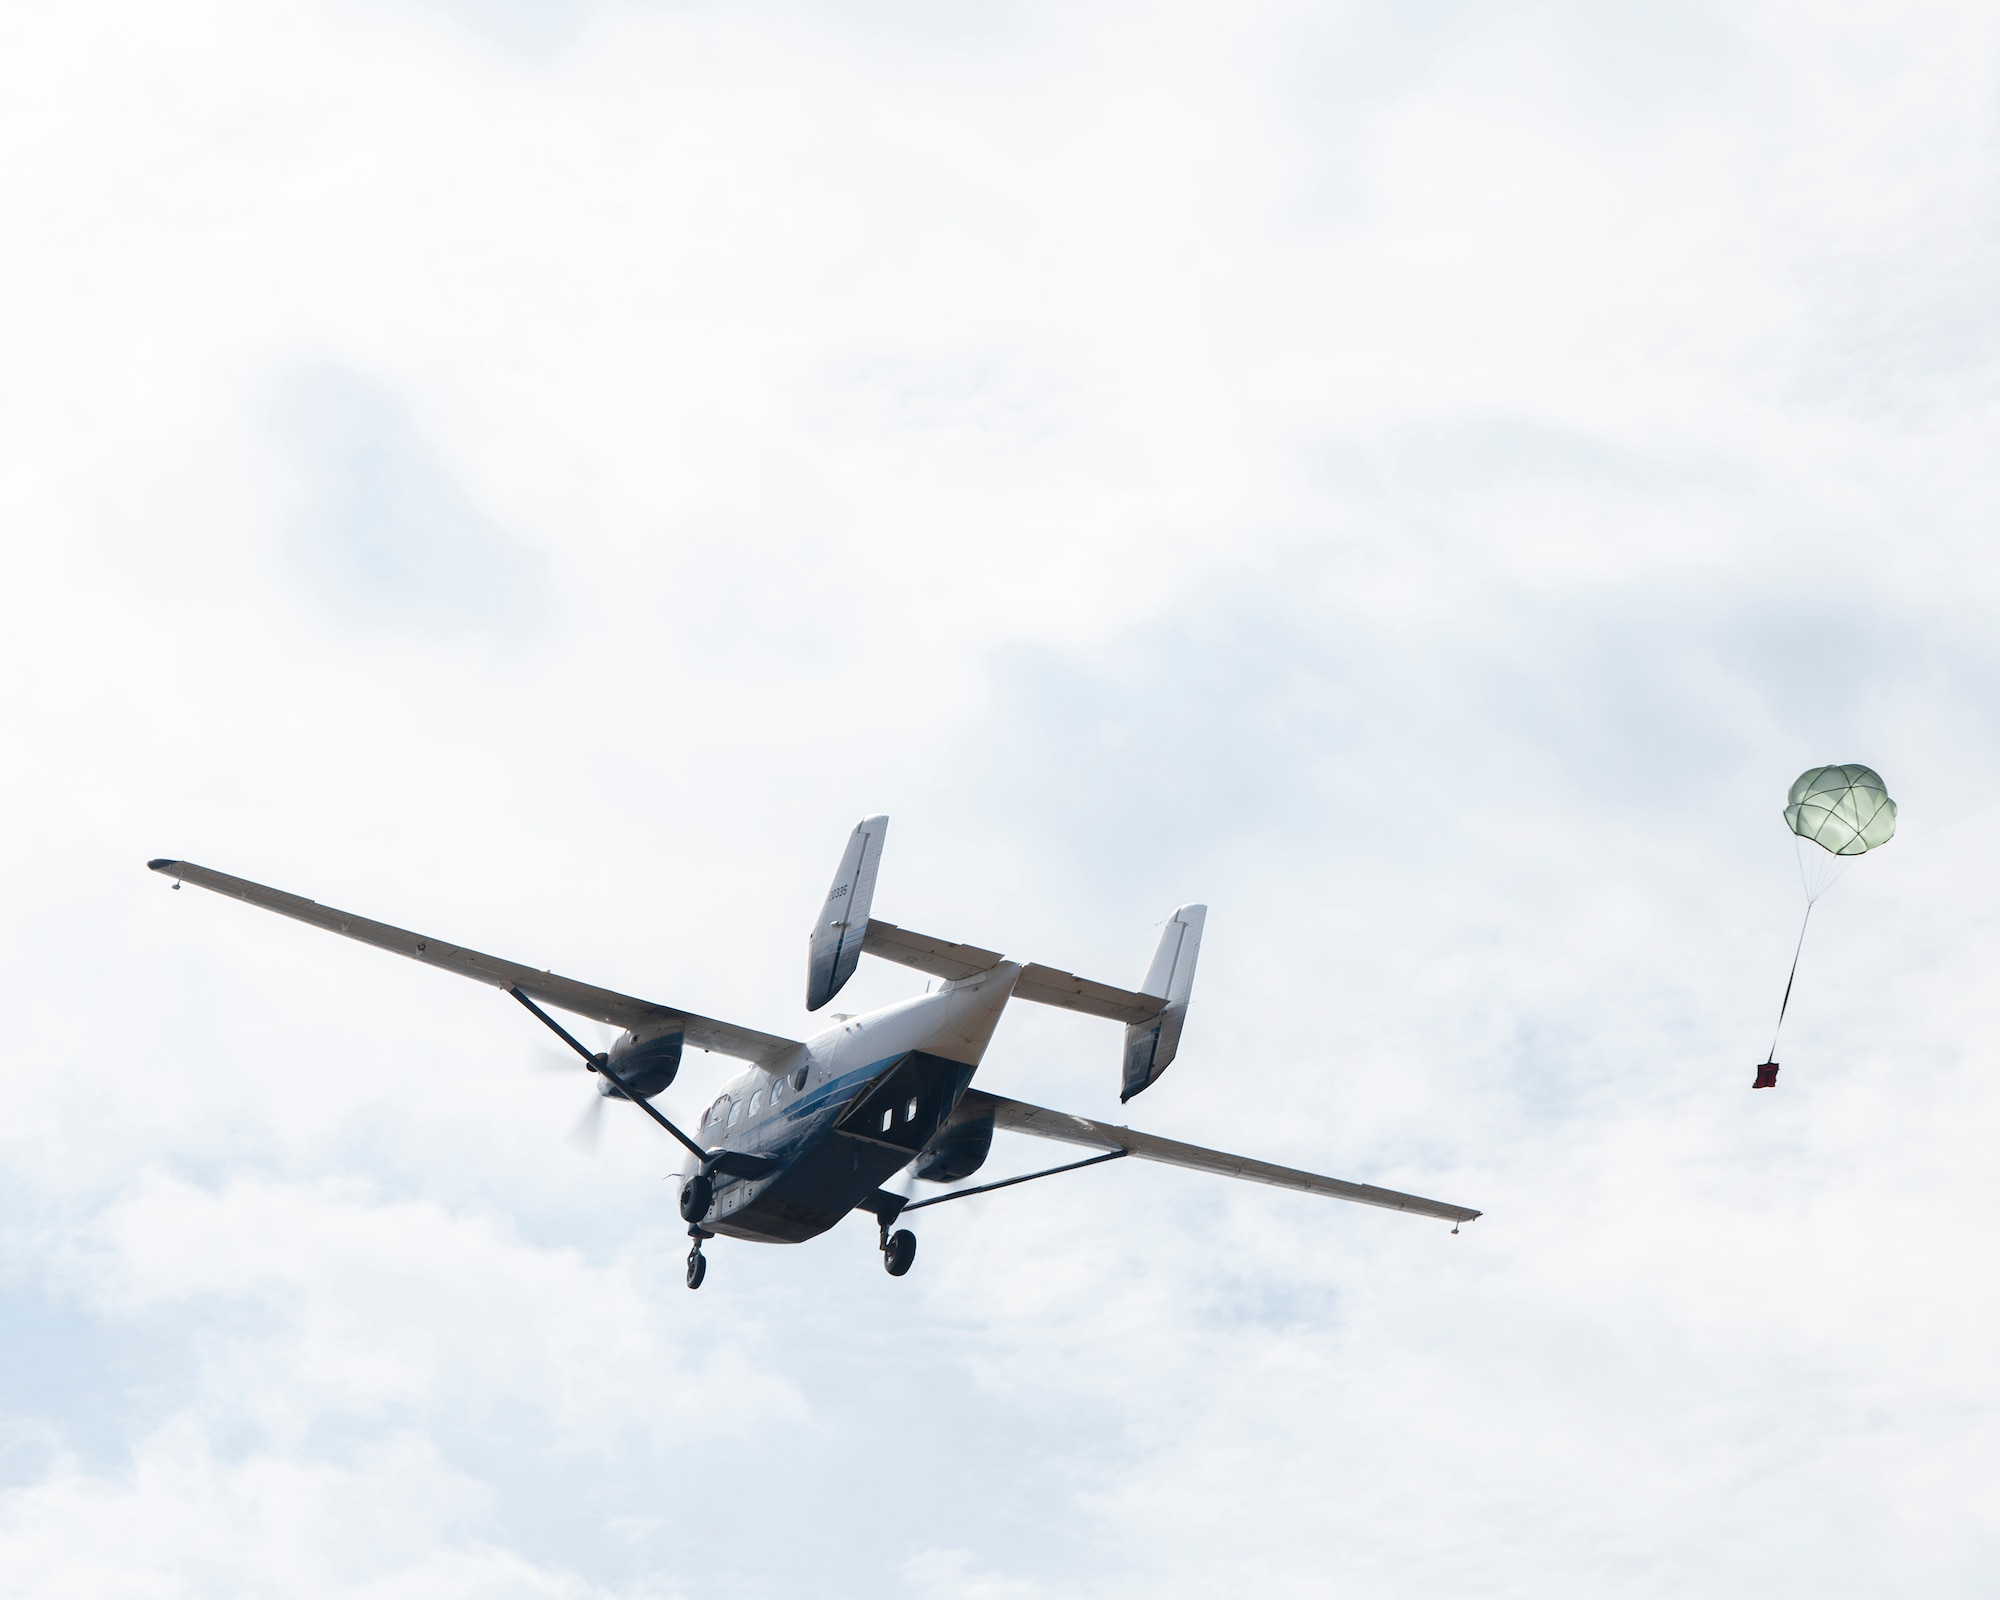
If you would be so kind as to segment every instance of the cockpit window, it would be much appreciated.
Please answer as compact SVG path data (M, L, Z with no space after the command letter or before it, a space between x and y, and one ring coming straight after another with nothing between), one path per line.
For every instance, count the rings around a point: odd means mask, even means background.
M734 1127L741 1119L743 1107L741 1102L735 1102L731 1104L728 1116L728 1125Z
M754 1117L762 1109L763 1095L761 1089L752 1095L749 1104L749 1114Z
M719 1097L704 1114L703 1127L719 1126L725 1117L730 1098L725 1095Z

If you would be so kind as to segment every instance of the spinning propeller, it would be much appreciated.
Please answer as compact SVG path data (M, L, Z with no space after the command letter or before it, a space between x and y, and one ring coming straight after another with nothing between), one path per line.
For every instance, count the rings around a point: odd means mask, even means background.
M605 1100L610 1097L599 1087L593 1086L588 1105L564 1138L566 1144L584 1154L595 1156L601 1144L603 1120L602 1113ZM588 1063L557 1048L552 1041L546 1044L538 1043L531 1048L533 1070L543 1074L558 1074L568 1079L580 1071L590 1072Z

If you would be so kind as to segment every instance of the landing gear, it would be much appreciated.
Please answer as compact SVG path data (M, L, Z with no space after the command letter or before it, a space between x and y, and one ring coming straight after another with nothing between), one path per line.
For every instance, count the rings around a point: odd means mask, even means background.
M711 1234L697 1226L690 1226L689 1235L694 1240L688 1255L686 1269L686 1285L691 1290L698 1289L704 1280L706 1271L706 1260L702 1250L702 1244Z
M682 1218L691 1225L698 1225L708 1213L713 1201L713 1182L705 1173L696 1172L684 1185L679 1196L679 1207Z
M900 1277L909 1271L914 1261L918 1241L914 1234L905 1228L886 1236L881 1247L883 1252L885 1269L890 1275Z

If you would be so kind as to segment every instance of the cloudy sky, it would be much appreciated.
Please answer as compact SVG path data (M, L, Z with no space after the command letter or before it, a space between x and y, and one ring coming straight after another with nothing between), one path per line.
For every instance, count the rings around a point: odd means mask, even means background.
M0 1064L0 1592L17 1595L1122 1600L1126 1597L1987 1596L2000 1587L1994 1360L2000 813L1999 16L1976 4L665 4L641 0L17 0L0 23L0 530L8 1045ZM913 1275L887 1279L866 1218L793 1249L716 1243L707 1288L687 1294L665 1142L627 1109L592 1160L564 1141L587 1095L497 994L147 875L147 857L177 855L537 965L785 1034L803 1029L804 935L850 825L891 813L880 915L1130 984L1175 903L1213 908L1182 1059L1126 1116L1140 1127L1484 1208L1468 1229L1126 1164L930 1213ZM1772 1094L1752 1094L1802 907L1783 791L1804 766L1873 763L1903 803L1897 841L1851 869L1815 915ZM1027 1007L1005 1019L980 1083L1090 1115L1116 1112L1117 1029ZM699 1108L729 1067L696 1055L664 1103ZM869 962L846 999L880 1004L922 980ZM1003 1138L989 1172L1027 1169L1041 1152Z

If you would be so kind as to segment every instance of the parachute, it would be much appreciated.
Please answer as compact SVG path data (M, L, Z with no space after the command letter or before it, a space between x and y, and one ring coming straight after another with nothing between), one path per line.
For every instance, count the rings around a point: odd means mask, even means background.
M1861 764L1846 764L1809 769L1793 783L1784 815L1788 825L1798 837L1814 842L1837 857L1860 855L1889 841L1895 834L1897 808L1878 773Z
M1778 1065L1774 1050L1788 1004L1812 907L1834 884L1849 860L1881 846L1894 837L1898 810L1879 774L1863 764L1851 763L1815 767L1800 775L1791 786L1783 816L1795 838L1806 908L1767 1060L1757 1066L1753 1088L1775 1088Z

